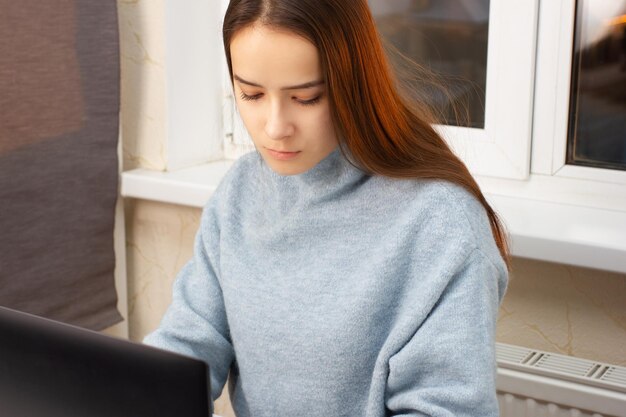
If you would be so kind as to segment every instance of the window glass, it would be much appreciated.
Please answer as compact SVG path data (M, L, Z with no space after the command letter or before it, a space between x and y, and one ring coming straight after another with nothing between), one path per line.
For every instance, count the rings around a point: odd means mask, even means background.
M436 74L441 82L443 90L437 88L433 89L424 84L411 84L410 88L423 89L427 92L427 100L442 111L445 124L484 128L488 38L490 0L368 0L381 35L388 43L403 55ZM397 63L392 54L392 62Z
M578 0L577 5L576 28L575 33L571 91L567 159L568 164L581 165L626 170L626 0Z

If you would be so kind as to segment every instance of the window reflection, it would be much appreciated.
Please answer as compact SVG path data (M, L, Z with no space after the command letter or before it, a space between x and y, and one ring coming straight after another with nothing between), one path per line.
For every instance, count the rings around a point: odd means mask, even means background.
M567 163L572 164L626 170L626 0L579 0L577 4L577 16L573 64Z
M428 100L442 110L446 124L483 128L485 121L485 102L489 17L490 0L370 0L369 3L382 36L405 56L440 75L446 93L436 92L429 93ZM455 109L462 114L460 118L455 113Z

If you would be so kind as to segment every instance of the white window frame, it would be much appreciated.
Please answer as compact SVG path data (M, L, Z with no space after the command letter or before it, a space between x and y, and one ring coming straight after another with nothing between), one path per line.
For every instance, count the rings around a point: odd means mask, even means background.
M485 129L440 126L440 131L454 150L464 161L474 174L522 180L529 176L531 142L533 89L538 7L538 0L529 0L514 2L507 0L492 0L490 4L485 112Z
M532 144L531 173L526 181L512 181L477 175L479 183L489 199L508 225L513 237L513 253L518 256L609 270L626 273L626 172L622 171L567 165L566 160L573 41L575 32L575 0L542 0L540 4L538 33Z
M535 127L533 137L532 170L533 173L569 178L626 184L626 171L569 165L566 164L570 101L571 74L575 28L576 0L559 0L557 1L543 2L541 11L540 42L538 46L537 89L535 104Z

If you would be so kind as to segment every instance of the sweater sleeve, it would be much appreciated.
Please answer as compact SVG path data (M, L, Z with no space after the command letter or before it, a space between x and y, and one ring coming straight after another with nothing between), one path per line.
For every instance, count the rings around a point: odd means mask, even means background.
M144 339L145 344L201 359L209 365L211 394L213 401L220 395L228 374L229 369L234 357L234 351L230 338L222 291L218 280L219 250L219 230L214 209L215 198L204 211L200 229L196 236L193 258L181 270L174 283L172 300L158 328Z
M495 331L498 308L506 286L507 274L502 264L498 268L478 249L474 249L453 273L445 289L427 317L408 341L389 361L389 372L386 395L386 407L393 416L430 416L434 417L453 416L498 416L498 407L495 383L496 372L495 349Z

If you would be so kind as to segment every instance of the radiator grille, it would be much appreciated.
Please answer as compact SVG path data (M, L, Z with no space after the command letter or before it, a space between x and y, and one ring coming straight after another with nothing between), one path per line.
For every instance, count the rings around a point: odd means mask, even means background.
M498 366L537 374L595 386L626 393L626 367L617 366L559 354L545 352L507 344L497 343L497 356Z
M524 347L497 343L498 376L498 397L501 417L626 417L626 367L619 366L525 348Z
M626 369L621 367L609 366L607 370L598 378L601 380L612 384L621 385L626 385Z

